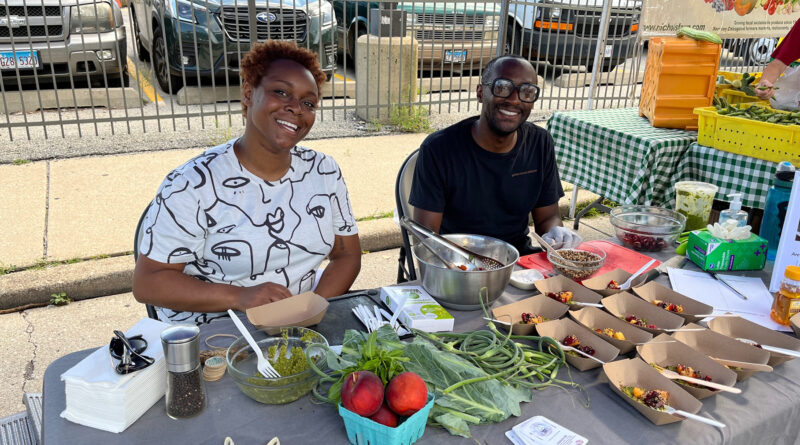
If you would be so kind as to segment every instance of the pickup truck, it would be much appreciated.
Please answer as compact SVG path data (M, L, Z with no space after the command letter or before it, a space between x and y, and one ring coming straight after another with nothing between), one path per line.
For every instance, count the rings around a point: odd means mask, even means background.
M117 3L111 0L3 0L0 4L0 74L4 85L60 84L68 82L79 84L89 81L93 85L128 85L126 32L121 11Z
M163 92L176 93L187 80L217 78L225 80L225 75L238 84L239 60L250 50L250 9L246 0L130 0L129 6L132 10L134 33L139 60L149 61L151 52L155 76ZM272 39L289 40L318 53L322 69L330 76L336 68L335 21L330 3L326 0L255 0L257 42Z
M603 0L532 0L524 2L510 4L506 43L506 51L527 57L531 60L546 61L553 65L583 65L592 70L603 7ZM641 12L641 0L613 0L607 38L602 54L603 59L602 70L609 71L618 65L623 63L635 44Z

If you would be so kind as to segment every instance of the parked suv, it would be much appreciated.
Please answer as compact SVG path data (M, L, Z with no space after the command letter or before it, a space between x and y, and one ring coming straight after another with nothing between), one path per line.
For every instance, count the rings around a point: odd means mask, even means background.
M191 79L216 77L224 80L228 75L234 82L238 82L239 60L250 50L250 11L247 0L131 0L134 33L140 60L149 60L151 52L155 76L162 89L167 92L175 92L183 86L184 80ZM273 39L289 40L318 53L322 69L330 76L336 68L335 21L330 3L326 0L256 0L257 41Z
M399 2L396 8L407 12L407 35L412 35L418 41L420 70L459 72L472 68L479 69L494 56L498 37L499 15L499 6L492 2L483 3L423 2ZM346 55L353 58L355 51L355 43L358 37L368 33L368 22L369 10L379 8L380 2L374 1L344 0L332 0L338 24L339 41Z
M506 42L507 51L522 55L533 60L546 61L554 65L583 65L592 69L601 21L603 0L539 0L534 3L511 3ZM609 71L624 61L635 44L641 12L641 2L634 0L612 0L612 7L609 21L607 38L602 52L603 62L601 66L604 71Z
M72 80L79 84L89 79L94 85L102 85L106 78L111 85L128 82L127 72L126 33L120 8L114 1L94 0L5 0L0 5L0 74L5 85L52 84Z

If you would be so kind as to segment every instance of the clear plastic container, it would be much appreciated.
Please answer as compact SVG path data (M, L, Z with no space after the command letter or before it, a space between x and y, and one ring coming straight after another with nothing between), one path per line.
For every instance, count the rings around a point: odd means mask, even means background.
M719 188L712 184L695 181L680 181L675 184L676 198L676 211L686 216L686 221L685 230L688 231L704 228L708 223L713 203L714 198Z
M780 289L775 295L773 304L770 313L771 320L786 326L791 326L790 319L800 311L800 267L796 266L787 266L785 270L784 278L781 283Z

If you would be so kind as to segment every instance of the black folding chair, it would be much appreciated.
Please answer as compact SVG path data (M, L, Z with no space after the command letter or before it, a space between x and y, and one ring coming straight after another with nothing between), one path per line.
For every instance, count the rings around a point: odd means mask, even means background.
M134 245L134 261L138 260L139 252L139 248L142 238L144 235L144 231L142 226L144 221L145 216L153 203L151 201L145 208L140 217L136 227ZM155 307L149 304L146 304L147 316L153 319L159 320Z
M398 219L411 214L411 207L408 201L410 194L418 154L418 150L415 151L409 155L403 163L398 173L395 189L396 208ZM401 226L401 232L403 244L400 248L400 252L398 260L398 270L397 283L416 280L417 278L411 247L410 239L406 229Z

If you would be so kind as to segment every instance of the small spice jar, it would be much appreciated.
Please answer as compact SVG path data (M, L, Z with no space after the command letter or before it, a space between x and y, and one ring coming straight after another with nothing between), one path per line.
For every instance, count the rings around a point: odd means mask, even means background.
M166 409L168 416L175 419L192 417L198 415L206 406L207 398L200 365L199 342L199 327L192 325L175 325L162 331L161 338L167 370Z

